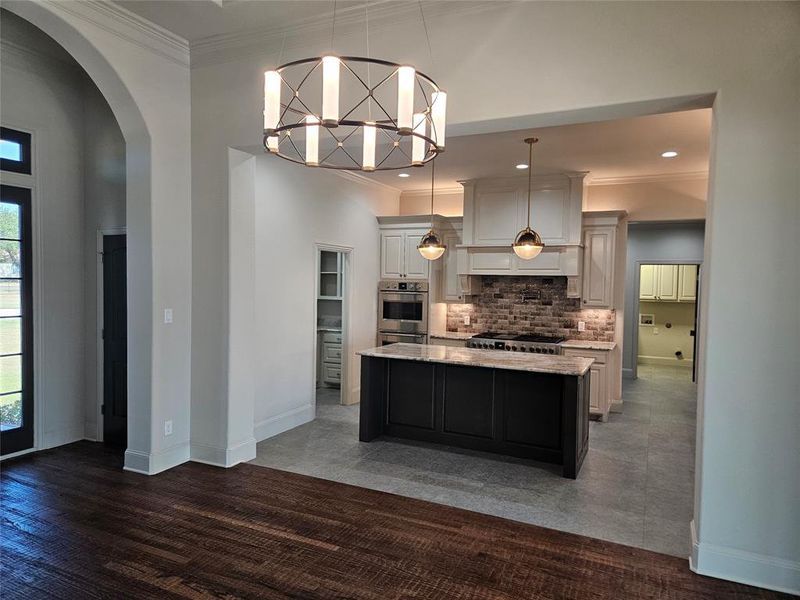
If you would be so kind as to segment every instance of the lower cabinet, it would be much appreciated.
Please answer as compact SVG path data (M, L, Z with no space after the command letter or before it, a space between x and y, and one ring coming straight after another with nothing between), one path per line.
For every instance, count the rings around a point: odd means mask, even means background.
M602 350L563 348L563 356L569 356L596 359L590 368L590 385L589 406L590 414L598 416L603 422L607 422L612 400L612 385L610 352Z
M318 378L323 384L336 387L340 386L341 382L342 341L342 334L338 332L322 332L319 341L319 354L320 362Z

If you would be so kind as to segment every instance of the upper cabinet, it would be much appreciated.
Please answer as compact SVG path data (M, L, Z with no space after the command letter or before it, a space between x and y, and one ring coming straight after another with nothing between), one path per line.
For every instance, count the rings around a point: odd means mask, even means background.
M463 238L459 268L461 275L490 275L577 276L579 272L581 235L581 207L583 199L583 181L585 173L535 177L532 184L531 209L531 226L541 235L546 249L535 259L528 261L521 260L514 254L511 245L518 232L527 225L527 177L473 180L464 182L464 205Z
M678 302L696 302L697 298L697 287L698 265L679 265L678 288Z
M423 235L427 232L427 228L389 229L381 228L381 279L411 278L416 279L427 279L429 274L429 261L423 258L417 249L418 244Z
M650 264L640 266L640 300L649 301L682 302L696 302L696 291L697 265L682 265L670 264L654 265Z
M509 248L517 233L527 225L527 197L528 177L509 178L472 180L464 183L464 221L463 242L465 246L503 246ZM584 190L583 181L586 173L575 173L534 177L532 184L531 207L531 225L540 235L546 246L580 245L581 211Z
M619 228L624 227L625 211L583 213L583 259L581 277L581 296L583 306L589 308L614 308L620 305L618 296L620 291L617 279L623 277L625 249L624 229L621 233Z

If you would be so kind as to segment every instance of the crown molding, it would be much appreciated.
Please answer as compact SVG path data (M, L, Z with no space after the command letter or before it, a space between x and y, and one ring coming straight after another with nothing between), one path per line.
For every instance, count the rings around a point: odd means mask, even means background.
M291 56L293 52L324 45L329 43L333 15L332 10L327 10L314 17L289 23L283 26L253 29L205 37L191 42L192 67L219 64L248 58L261 57L276 62L282 48L284 56ZM423 28L418 2L399 2L392 0L369 1L369 27L371 40L378 39L376 35L381 31L406 26ZM431 19L445 18L490 10L497 11L517 1L500 4L491 0L463 0L458 2L426 2L422 8L429 27ZM336 40L353 36L365 37L366 11L366 2L336 10Z
M689 172L684 172L661 174L635 175L633 176L608 177L592 178L586 184L590 186L616 185L657 182L699 180L708 179L708 171L693 171Z
M426 189L410 190L405 190L401 192L401 197L430 197L430 188ZM463 187L459 185L454 187L440 187L435 189L435 195L456 194L463 194Z
M86 0L79 2L65 2L57 0L41 0L54 12L65 13L75 18L92 24L117 37L181 66L188 67L190 63L189 44L186 40L148 20L143 18L115 3L96 0Z
M388 191L399 194L402 192L399 189L384 183L372 179L352 171L332 169L331 171L337 175L353 182L379 189L383 191Z

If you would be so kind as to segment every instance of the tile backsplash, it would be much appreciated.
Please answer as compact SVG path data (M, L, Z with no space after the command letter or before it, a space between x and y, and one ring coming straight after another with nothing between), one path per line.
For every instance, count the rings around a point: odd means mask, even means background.
M581 308L581 299L566 297L567 277L491 276L482 276L482 292L473 298L473 304L449 304L447 308L447 330L472 333L487 332L537 334L575 339L613 341L615 324L615 310ZM577 331L578 321L586 322L586 330L582 332ZM470 325L464 325L464 315L470 315Z

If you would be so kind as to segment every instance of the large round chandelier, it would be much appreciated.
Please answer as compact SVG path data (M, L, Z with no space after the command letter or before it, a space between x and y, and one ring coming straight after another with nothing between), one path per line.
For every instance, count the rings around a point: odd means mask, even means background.
M444 150L447 95L431 78L410 66L372 58L330 55L290 62L264 74L264 145L266 150L284 159L309 166L346 170L378 171L422 166Z

